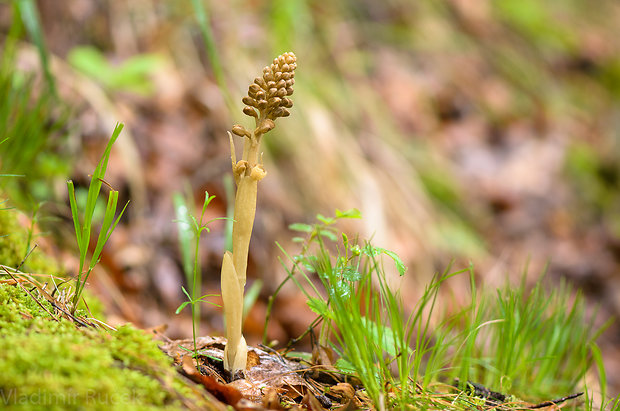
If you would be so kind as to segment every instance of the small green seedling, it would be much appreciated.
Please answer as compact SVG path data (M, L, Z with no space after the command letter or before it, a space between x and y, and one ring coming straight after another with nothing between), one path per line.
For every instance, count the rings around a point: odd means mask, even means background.
M288 276L275 292L274 297L288 279L293 281L306 297L308 307L320 317L314 324L322 323L318 339L319 347L330 347L341 356L335 365L343 372L355 373L362 382L368 395L379 408L393 406L388 401L388 387L399 387L399 399L404 404L410 395L408 379L413 376L411 360L419 355L409 345L409 334L414 325L423 323L422 319L406 319L398 291L394 291L388 286L384 269L379 257L385 255L394 261L398 274L404 275L406 268L401 259L391 251L349 238L343 233L339 236L333 225L343 218L361 218L359 210L337 211L335 217L317 216L317 223L313 225L295 224L289 228L306 234L300 255L291 256L282 250L292 264L292 268L287 268ZM320 281L320 285L309 276L316 275ZM393 377L393 368L398 370L398 379ZM269 316L273 300L269 301L268 312ZM422 346L424 338L420 338L418 346Z
M205 192L205 198L199 220L190 214L187 204L180 195L175 195L174 198L175 207L178 219L179 240L183 258L183 264L188 284L191 284L191 294L182 286L183 293L187 296L188 300L182 303L177 309L175 313L178 314L189 304L192 312L192 331L194 350L194 355L197 356L197 351L196 336L198 331L200 312L199 308L202 301L219 307L220 306L205 299L216 296L215 294L199 296L201 289L200 264L199 254L200 244L200 237L203 232L210 232L209 224L214 221L228 218L220 217L203 222L206 211L208 206L215 197L214 195L209 196L208 192ZM191 241L193 241L193 263L191 252Z
M79 269L76 279L75 290L72 300L72 314L76 311L82 293L90 274L99 260L104 246L120 220L129 202L126 203L116 218L115 217L117 210L119 193L110 187L107 204L95 246L87 265L88 250L93 227L100 222L95 218L95 208L102 184L107 184L104 179L112 146L122 131L123 124L118 123L92 176L88 191L87 199L81 223L75 193L74 183L70 180L67 182L70 204L80 258L79 263Z

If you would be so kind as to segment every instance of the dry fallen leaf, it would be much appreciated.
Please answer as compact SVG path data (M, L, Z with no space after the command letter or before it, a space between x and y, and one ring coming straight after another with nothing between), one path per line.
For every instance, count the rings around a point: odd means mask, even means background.
M242 398L243 396L240 391L233 387L219 383L215 378L201 374L196 368L191 356L185 356L182 360L182 373L193 381L202 385L219 400L229 405L235 406Z

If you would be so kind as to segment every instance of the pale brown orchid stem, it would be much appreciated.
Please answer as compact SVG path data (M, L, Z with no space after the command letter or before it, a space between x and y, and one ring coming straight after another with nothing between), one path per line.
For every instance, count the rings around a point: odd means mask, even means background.
M251 174L240 176L239 182L235 199L234 214L233 231L232 235L233 239L233 261L239 279L239 283L241 287L245 286L247 265L247 261L249 250L249 245L255 216L258 180L253 178Z
M251 140L249 139L248 157L247 159L250 169L258 164L259 156L260 141L262 136L253 134Z
M293 103L288 97L293 93L294 71L296 67L296 56L292 53L284 53L276 58L271 65L264 68L262 76L256 78L249 88L247 97L242 100L247 106L242 110L245 114L254 118L256 128L251 132L241 125L234 125L231 133L244 138L242 159L237 161L232 136L229 132L232 169L237 188L235 199L233 229L232 235L233 251L225 253L222 263L221 287L225 313L227 342L224 354L224 368L235 378L243 374L247 360L247 346L242 334L243 295L245 284L250 240L255 219L258 182L266 175L260 155L260 143L263 135L273 129L277 118L288 116Z

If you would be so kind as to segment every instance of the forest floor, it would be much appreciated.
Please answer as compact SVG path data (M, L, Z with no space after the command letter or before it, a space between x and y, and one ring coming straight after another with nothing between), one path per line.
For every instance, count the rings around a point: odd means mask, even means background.
M193 326L189 313L173 314L185 298L181 289L184 279L173 196L191 194L198 210L206 190L217 197L207 211L208 219L226 216L230 152L226 129L245 121L240 100L252 80L274 56L290 48L299 58L294 109L265 143L266 178L261 183L247 282L263 284L243 328L249 345L261 343L268 298L286 275L276 241L286 250L295 249L289 224L313 221L316 214L332 215L335 209L360 208L364 219L344 224L343 231L369 239L398 253L412 273L400 286L410 309L435 272L474 264L477 277L490 289L525 277L533 285L544 272L549 285L565 279L584 292L591 310L599 309L598 324L620 315L620 152L617 132L620 95L620 45L613 43L620 18L620 6L607 0L594 10L576 2L563 6L510 1L499 7L484 1L472 8L457 0L438 6L426 1L412 8L407 0L358 6L294 2L297 6L268 6L260 2L209 4L213 44L206 47L190 5L144 1L138 2L69 0L37 3L55 85L68 111L54 112L61 124L49 148L61 160L23 166L31 183L6 190L28 212L36 202L44 200L36 241L71 273L78 269L63 172L85 187L116 122L127 126L113 151L106 179L130 203L87 287L102 301L110 326L130 322L143 329L165 325L167 339L189 339ZM267 332L268 338L283 344L301 335L315 317L298 290L292 286L280 292ZM203 293L219 295L221 258L225 243L225 222L214 222L201 244ZM620 326L617 322L606 330L599 342L607 370L610 395L620 394ZM220 336L224 329L221 311L204 306L199 335ZM17 67L26 72L41 72L37 48L26 41L20 44ZM465 277L450 286L455 308L467 301ZM14 22L10 5L0 4L0 32L4 37ZM43 177L43 165L55 167L54 178ZM31 192L36 201L19 199L18 190ZM300 350L311 350L308 338L300 343Z

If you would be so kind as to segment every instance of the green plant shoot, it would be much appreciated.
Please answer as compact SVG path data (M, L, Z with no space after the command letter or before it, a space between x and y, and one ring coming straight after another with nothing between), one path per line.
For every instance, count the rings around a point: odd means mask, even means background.
M79 268L76 279L75 290L72 300L72 314L77 309L80 298L89 276L99 260L104 246L120 220L129 202L127 202L115 219L118 203L118 191L111 189L108 195L108 201L93 252L87 265L87 260L90 241L94 226L99 222L94 218L96 204L104 179L112 146L119 136L124 124L118 123L91 178L86 204L81 222L77 204L74 185L70 179L67 183L71 210L79 253Z
M179 240L184 264L183 264L188 284L191 288L191 293L182 287L183 293L187 296L188 300L182 303L176 310L177 315L189 304L192 312L192 334L194 350L194 356L197 355L197 348L196 339L199 323L200 314L199 304L203 301L219 307L219 305L205 299L216 296L215 294L199 296L201 290L200 261L199 254L201 233L210 231L209 224L214 221L219 220L226 220L226 217L218 217L205 222L204 221L205 214L208 206L215 197L214 195L209 196L208 192L205 192L205 197L199 220L190 214L188 205L181 195L175 195L174 200L179 231ZM193 240L193 263L191 260L192 257L190 249L192 240Z

